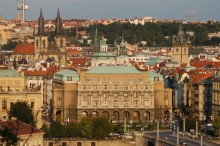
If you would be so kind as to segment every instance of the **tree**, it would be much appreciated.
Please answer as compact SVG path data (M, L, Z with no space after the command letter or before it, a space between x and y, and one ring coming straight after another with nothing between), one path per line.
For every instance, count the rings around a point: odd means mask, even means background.
M1 141L0 139L1 142L6 144L6 146L16 145L19 139L18 138L15 134L12 133L10 129L0 127L2 128L0 129Z
M81 136L81 137L90 138L92 138L93 133L92 132L93 128L93 124L92 119L91 117L84 117L86 118L82 118L80 122L80 126L81 132L80 130Z
M93 121L93 137L96 139L102 139L106 137L106 135L112 132L112 126L110 122L109 124L109 120L105 117L96 117L98 118L94 118Z
M19 101L15 103L11 108L8 113L9 118L16 117L17 119L18 120L30 125L35 126L34 116L33 113L32 109L28 103L26 102L28 101Z
M66 137L80 137L80 128L79 123L67 123L64 127L64 131L63 136Z
M2 47L3 50L12 50L17 46L18 42L19 41L14 40L16 39L14 38L12 39L11 39L4 45Z
M63 137L64 127L59 121L53 121L50 126L49 132L49 136L54 138L58 138Z
M219 136L220 130L219 132L220 128L220 116L216 116L214 121L213 126L215 130L216 131L214 131L216 136Z
M44 123L42 126L41 130L43 130L45 132L43 137L46 138L50 137L49 136L49 130L48 126Z

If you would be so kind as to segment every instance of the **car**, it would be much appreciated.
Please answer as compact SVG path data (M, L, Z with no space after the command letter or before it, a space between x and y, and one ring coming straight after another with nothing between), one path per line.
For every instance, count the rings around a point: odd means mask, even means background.
M186 141L182 140L178 143L182 145L180 146L186 146L187 145Z

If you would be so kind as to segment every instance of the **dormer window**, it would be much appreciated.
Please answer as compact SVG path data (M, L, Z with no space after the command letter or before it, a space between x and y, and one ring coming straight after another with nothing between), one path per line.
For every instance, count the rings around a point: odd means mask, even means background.
M67 79L67 81L72 81L72 77L70 76L68 76Z

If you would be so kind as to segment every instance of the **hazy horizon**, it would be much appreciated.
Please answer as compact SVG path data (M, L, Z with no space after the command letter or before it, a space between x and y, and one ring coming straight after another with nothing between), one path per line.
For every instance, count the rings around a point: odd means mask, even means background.
M149 16L154 18L165 19L174 19L199 21L216 20L220 20L219 10L220 0L164 0L37 0L26 0L26 4L29 5L29 10L26 11L26 20L37 20L39 16L40 10L42 7L43 14L45 19L54 19L56 16L58 8L60 9L60 14L63 19L79 19L77 18L94 20L97 19L126 18L142 17ZM5 19L14 19L17 13L17 9L16 8L17 4L17 0L0 0L1 3L0 8L0 15Z

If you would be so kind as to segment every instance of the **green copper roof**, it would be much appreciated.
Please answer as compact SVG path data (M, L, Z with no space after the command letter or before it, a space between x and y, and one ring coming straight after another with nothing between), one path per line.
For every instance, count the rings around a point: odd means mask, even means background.
M54 79L58 80L67 81L78 81L79 79L79 74L78 76L77 72L71 70L65 69L63 70L62 70L58 72L57 71L54 75Z
M115 55L113 53L107 52L98 52L94 54L93 57L114 57Z
M15 70L7 69L0 69L0 77L19 77L22 75L20 74Z
M92 74L139 74L143 73L139 71L133 67L129 66L96 66L92 67L89 71L88 69L87 73Z
M154 71L148 71L148 80L150 81L154 81L156 76L159 80L159 81L163 81L164 80L162 75L161 74Z
M146 64L147 65L154 66L156 62L157 62L161 59L160 58L156 56L157 57L153 56L150 56Z

